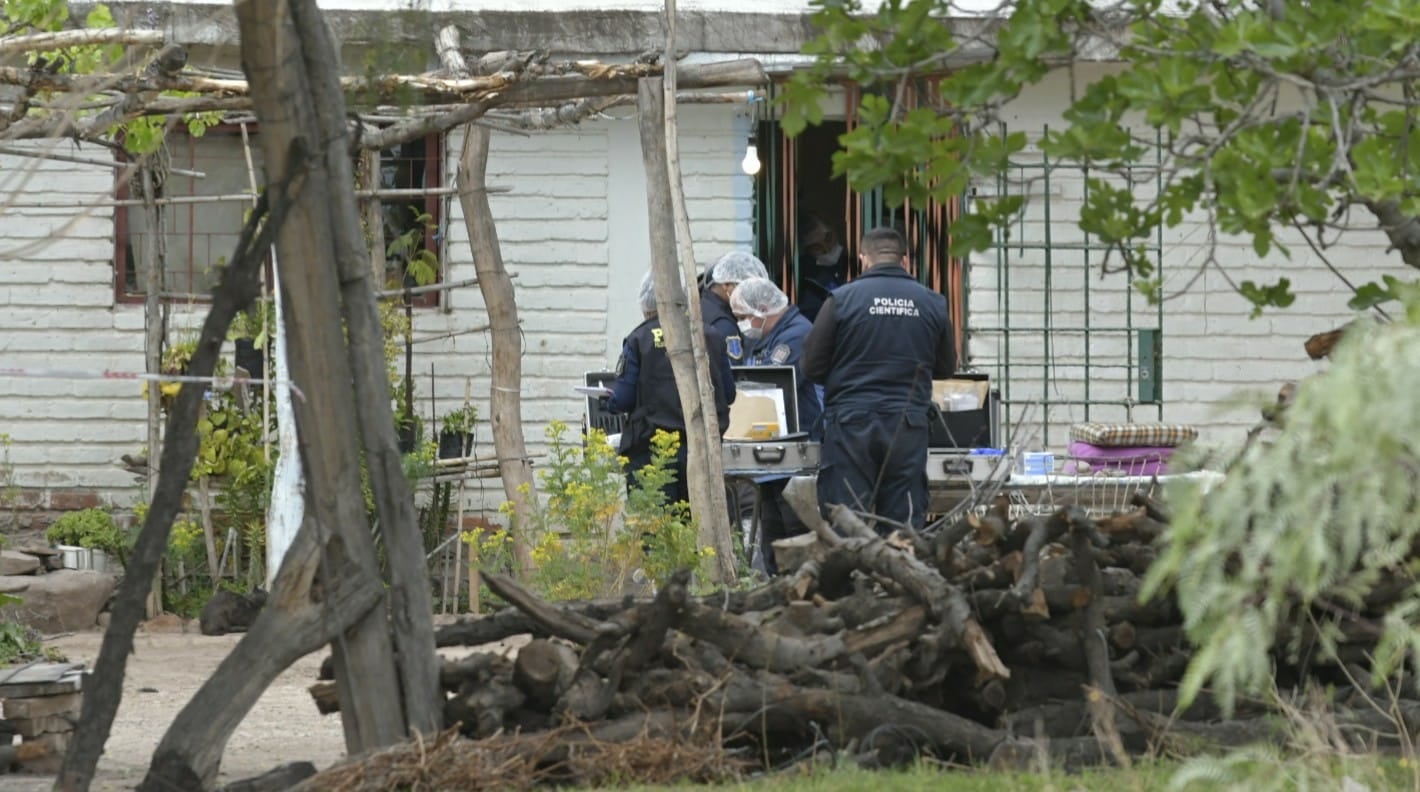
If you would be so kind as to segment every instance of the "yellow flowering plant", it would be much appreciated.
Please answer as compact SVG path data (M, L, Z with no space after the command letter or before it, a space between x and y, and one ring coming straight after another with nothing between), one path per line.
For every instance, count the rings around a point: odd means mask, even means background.
M520 532L530 544L533 569L530 585L542 595L555 600L582 599L619 594L638 567L656 584L666 580L678 567L695 567L713 552L697 545L698 530L685 502L667 503L662 489L675 478L673 464L680 443L676 434L656 432L651 463L638 472L638 483L626 491L626 458L616 454L604 432L593 429L578 444L568 438L569 425L554 421L547 427L548 461L538 476L544 500L521 525L510 501L500 507L511 528L477 534L468 531L462 537L481 569L511 569L512 531Z

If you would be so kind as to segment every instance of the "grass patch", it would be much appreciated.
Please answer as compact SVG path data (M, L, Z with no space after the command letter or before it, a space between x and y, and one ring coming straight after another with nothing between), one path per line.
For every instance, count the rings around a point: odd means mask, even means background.
M947 792L1153 792L1157 791L1198 792L1205 790L1358 790L1420 790L1420 770L1415 761L1397 757L1300 755L1250 747L1222 757L1202 757L1184 761L1142 761L1129 768L1103 768L1074 773L1063 772L1033 773L946 767L924 763L907 769L875 771L852 767L791 770L781 774L742 783L717 786L692 785L622 787L627 792L709 792L715 790L754 792L924 792L940 790Z
M914 792L932 790L948 790L952 792L1147 792L1166 789L1177 763L1140 763L1129 769L1105 769L1074 773L1049 773L993 772L985 769L946 767L923 763L907 769L874 771L853 767L791 770L781 774L742 783L711 787L691 785L656 787L637 786L624 788L629 792L650 792L726 790L743 790L747 792L856 792L860 790L875 792Z

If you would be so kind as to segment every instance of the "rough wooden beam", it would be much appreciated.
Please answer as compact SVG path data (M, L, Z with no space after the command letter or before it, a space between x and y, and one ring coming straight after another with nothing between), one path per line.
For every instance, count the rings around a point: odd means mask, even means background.
M661 14L654 10L585 9L551 13L509 4L503 9L430 12L424 9L400 11L387 7L367 10L331 9L323 12L337 40L348 49L376 47L411 47L430 54L430 31L454 24L460 29L465 49L476 53L525 47L581 56L637 54L649 43L661 39ZM797 54L814 33L810 17L799 12L728 13L688 9L680 11L678 41L681 47L700 52ZM233 6L218 4L145 3L134 0L117 0L108 4L120 25L136 25L139 19L169 33L176 43L235 50L238 32ZM72 3L73 15L82 17L95 3Z
M164 42L164 33L160 30L134 30L110 28L106 29L88 29L59 31L0 37L0 55L50 50L77 46L119 44L138 45L158 45Z

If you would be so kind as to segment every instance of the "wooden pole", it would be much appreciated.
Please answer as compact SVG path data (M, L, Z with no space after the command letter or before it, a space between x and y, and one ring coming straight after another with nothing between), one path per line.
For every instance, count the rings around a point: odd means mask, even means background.
M658 313L675 379L686 426L687 472L691 511L700 522L700 542L717 549L717 575L726 583L735 578L733 551L726 558L718 548L719 540L713 534L717 515L726 523L728 516L723 497L723 479L717 482L709 478L708 454L719 450L719 436L710 434L700 395L700 370L693 351L692 335L703 334L702 325L692 325L687 305L688 301L678 260L665 136L662 84L660 78L647 78L641 82L638 96L639 124L647 187L651 254ZM718 510L713 494L717 489L722 496Z
M703 333L693 332L689 337L697 375L697 390L708 439L703 466L703 478L711 484L707 510L696 512L702 544L715 548L718 576L720 582L733 582L737 575L733 533L729 519L719 439L721 435L707 352ZM699 297L694 287L699 273L693 247L693 240L684 193L679 157L676 91L677 69L675 50L676 34L676 0L665 0L666 43L663 58L663 115L669 195L674 219L675 236L682 269L682 278L692 296L688 303L692 327L703 327Z
M147 263L148 269L145 275L145 354L146 370L150 373L161 373L163 341L165 332L165 316L161 299L164 277L164 263L161 249L162 221L162 210L156 203L156 191L151 172L147 166L140 168L137 174L143 199L146 203L144 213L147 232L142 238L140 260ZM152 503L157 489L162 442L162 430L161 387L155 382L149 384L147 420L148 470L147 488L148 502ZM162 611L162 572L160 566L154 578L152 589L145 601L145 616L152 619Z
M514 526L521 528L532 524L530 516L537 501L536 483L523 432L521 407L522 339L513 284L503 263L496 227L484 186L491 130L476 126L466 126L458 173L459 186L470 188L460 192L460 201L471 245L477 276L491 326L493 365L490 399L490 410L494 444L506 497L514 506ZM521 530L513 530L513 553L519 569L525 576L533 571L528 539Z
M381 322L360 229L358 204L350 188L353 183L347 108L340 90L340 58L337 45L314 0L285 0L276 5L288 7L306 67L309 93L302 99L311 103L309 141L331 141L321 151L327 176L334 188L328 194L327 225L322 230L302 229L307 234L329 233L328 248L339 284L339 316L346 328L345 369L350 375L331 384L354 383L353 393L345 393L345 404L351 404L368 472L388 563L388 612L377 613L394 636L399 686L390 703L403 705L403 724L393 724L400 734L431 736L441 728L444 698L439 681L439 659L434 650L433 611L426 560L411 488L405 476L394 423ZM363 690L362 697L374 700L385 694ZM349 526L368 534L368 521ZM322 410L332 406L316 400ZM342 461L348 467L353 454Z

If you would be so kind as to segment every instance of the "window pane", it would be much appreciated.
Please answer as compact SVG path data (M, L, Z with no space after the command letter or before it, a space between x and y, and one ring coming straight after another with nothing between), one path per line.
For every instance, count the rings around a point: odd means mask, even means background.
M212 131L198 139L176 134L168 138L172 167L202 172L205 179L169 174L161 190L161 197L205 196L220 200L202 203L178 203L163 206L165 241L164 293L208 295L219 277L219 269L234 251L250 202L251 184L241 135ZM126 284L129 293L143 293L148 269L146 238L149 226L144 207L127 207ZM263 183L260 149L253 145L251 153L258 185Z
M431 233L426 226L438 220L430 216L421 223L420 218L430 212L428 200L424 197L382 199L381 206L384 219L387 250L386 283L393 286L413 284L404 278L406 261L421 250L433 246ZM382 189L423 189L429 186L428 138L424 138L395 146L381 152L380 185Z

